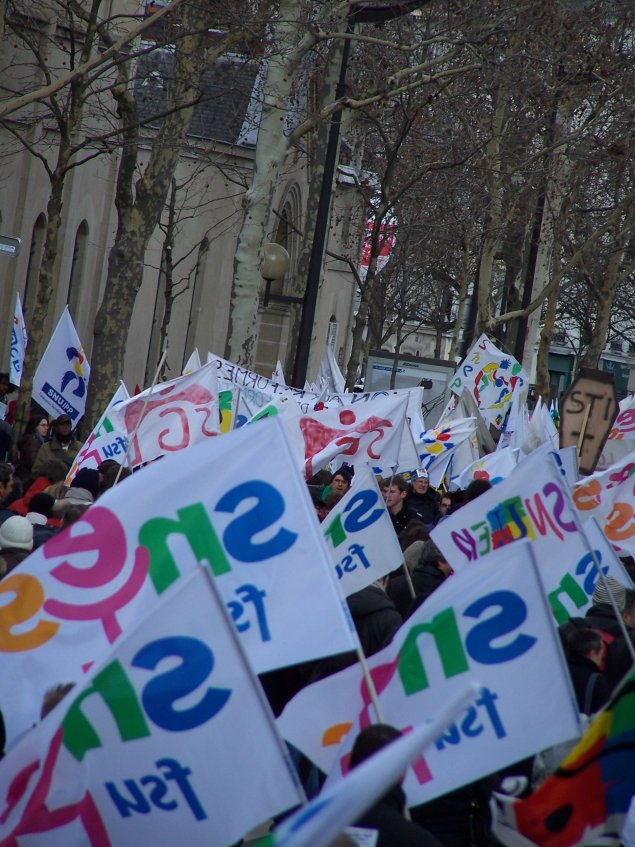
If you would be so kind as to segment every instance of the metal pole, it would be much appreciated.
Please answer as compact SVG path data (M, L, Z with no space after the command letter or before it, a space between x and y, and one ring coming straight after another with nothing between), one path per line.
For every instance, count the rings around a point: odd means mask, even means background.
M312 248L310 257L296 354L292 378L292 386L303 387L306 381L310 348L326 239L330 215L330 205L338 152L341 122L341 109L332 114L319 200ZM350 38L344 41L339 77L336 89L336 101L344 96L348 61L350 50ZM352 28L349 20L346 31L351 34Z

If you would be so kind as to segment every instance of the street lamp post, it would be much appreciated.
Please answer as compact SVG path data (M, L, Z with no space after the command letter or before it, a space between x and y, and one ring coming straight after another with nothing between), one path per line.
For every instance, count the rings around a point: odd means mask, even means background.
M323 260L329 221L330 203L338 153L341 122L341 108L332 114L317 212L316 222L304 296L292 382L294 386L301 387L305 384ZM431 0L403 0L399 2L362 2L358 0L351 0L347 20L347 36L352 34L355 23L379 23L403 17L424 5ZM336 101L344 97L351 38L347 37L344 43L339 77L336 89Z

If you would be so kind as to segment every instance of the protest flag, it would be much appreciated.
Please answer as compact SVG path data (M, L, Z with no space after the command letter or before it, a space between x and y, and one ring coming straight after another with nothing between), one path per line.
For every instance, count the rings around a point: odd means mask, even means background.
M308 804L283 821L273 832L258 841L254 847L326 847L349 824L357 819L394 785L398 783L411 762L433 743L478 694L478 685L470 684L446 706L441 709L437 718L423 725L417 726L376 753L368 760L361 763L333 786L324 790Z
M511 401L514 388L517 383L528 384L528 378L521 365L513 356L504 354L483 334L474 344L457 369L449 388L460 397L466 390L473 398L486 424L501 428Z
M0 654L3 671L0 705L9 740L34 723L44 690L61 680L78 681L86 664L101 659L132 623L151 609L159 597L200 562L211 569L256 673L355 649L358 644L346 604L335 582L329 555L306 485L295 468L283 428L277 418L206 441L149 465L108 491L72 525L40 547L0 582Z
M361 466L356 471L351 488L332 509L321 525L331 555L333 567L342 592L346 596L358 591L397 568L403 563L403 554L390 517L374 475L368 466Z
M83 415L85 408L87 387L90 375L90 368L67 305L56 327L34 375L32 395L34 400L47 410L54 417L67 413L75 425Z
M327 344L319 369L318 380L321 384L325 385L330 393L345 393L345 380L335 358L332 347Z
M187 361L183 367L182 372L182 376L190 374L197 370L199 370L202 366L200 359L199 352L196 347L191 354Z
M496 793L492 800L493 832L501 843L512 847L620 847L621 835L635 791L635 670L632 670L616 690L604 709L600 711L585 734L553 774L528 797L520 800Z
M272 374L272 381L282 386L286 386L286 381L284 376L282 363L278 359L277 361L276 366Z
M198 567L169 590L148 615L129 629L105 661L94 667L39 724L14 745L0 764L0 845L17 844L34 836L50 847L188 843L227 847L260 823L304 801L304 796L262 691L239 644L239 640L206 568Z
M220 431L220 421L217 370L214 364L207 364L196 371L164 383L157 384L113 408L109 415L113 427L129 441L128 462L133 468L168 454L178 452L199 442L218 435Z
M85 442L75 459L64 482L69 486L80 468L97 468L100 463L111 458L121 464L127 465L127 452L128 442L124 434L115 429L109 417L110 411L117 405L129 399L129 394L125 386L122 382L111 399L106 409Z
M558 633L552 620L530 545L524 542L491 555L462 574L448 577L403 624L387 647L366 659L385 721L400 729L416 725L426 716L435 715L469 681L480 681L479 698L408 771L404 786L410 806L426 802L556 744L579 736L579 719ZM328 775L327 786L347 769L353 742L358 732L372 722L372 701L360 667L354 665L306 687L289 702L277 721L282 736Z
M11 383L16 386L21 385L21 380L26 348L28 341L28 337L24 320L19 292L17 292L14 313L12 329L10 354L9 377Z

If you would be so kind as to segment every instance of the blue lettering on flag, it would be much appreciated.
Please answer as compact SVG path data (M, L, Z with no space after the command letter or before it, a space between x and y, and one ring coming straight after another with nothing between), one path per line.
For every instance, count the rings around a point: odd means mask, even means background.
M79 411L72 406L66 399L47 382L45 382L42 388L43 393L60 409L62 413L68 414L74 422L79 416Z

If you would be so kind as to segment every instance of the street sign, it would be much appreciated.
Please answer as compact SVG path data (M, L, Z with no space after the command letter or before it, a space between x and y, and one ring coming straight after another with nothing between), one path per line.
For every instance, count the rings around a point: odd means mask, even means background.
M580 473L591 474L594 469L618 411L618 404L613 375L605 371L583 368L564 396L560 405L560 447L575 446L577 449L578 462Z
M0 255L12 257L17 257L20 251L22 240L18 237L4 235L0 234Z

